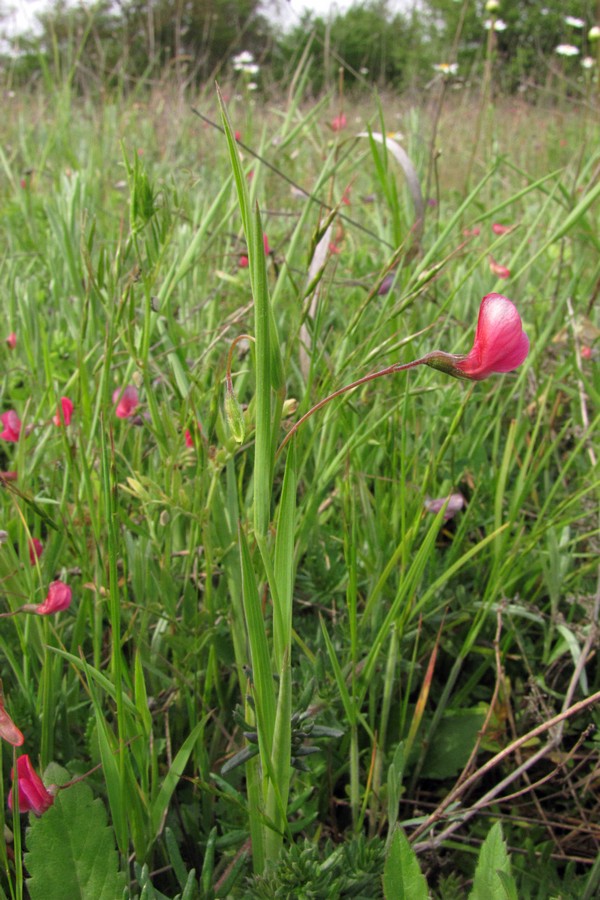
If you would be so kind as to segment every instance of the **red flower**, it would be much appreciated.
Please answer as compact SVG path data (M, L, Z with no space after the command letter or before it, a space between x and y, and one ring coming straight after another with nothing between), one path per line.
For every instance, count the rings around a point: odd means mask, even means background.
M581 357L584 359L590 359L592 356L592 350L590 346L584 345L581 349Z
M503 235L511 232L514 226L509 226L498 223L493 223L491 227L494 234L499 235Z
M66 397L61 397L59 406L56 414L53 418L53 421L56 426L60 426L63 422L66 427L70 424L74 407L73 401Z
M137 389L133 386L128 386L124 389L116 389L112 396L113 401L116 405L115 413L118 418L128 418L134 415L139 404L139 397Z
M15 471L0 471L0 481L8 482L9 481L16 481L18 477L18 473Z
M467 237L476 236L480 235L480 229L478 226L474 226L472 229L467 228L463 230L463 235Z
M249 264L249 260L247 255L241 255L238 264L239 268L248 268Z
M271 254L272 253L266 233L263 233L263 243L265 256L267 256Z
M241 139L241 132L238 130L236 130L234 134L235 139L236 141L240 141Z
M529 341L523 330L520 315L512 302L501 294L491 293L484 297L481 303L473 348L465 358L457 362L456 367L462 376L474 380L481 380L493 373L503 373L511 371L523 363L529 351Z
M347 120L345 114L341 113L340 115L334 117L331 122L331 127L334 132L338 132L345 128L347 124Z
M71 587L59 580L50 583L47 596L43 603L33 607L32 611L39 615L48 615L66 610L70 606L72 598L72 591Z
M19 809L21 813L32 811L38 816L45 812L54 802L54 798L45 787L41 779L35 771L27 754L19 757L17 761L17 781L19 801ZM8 804L11 811L13 807L13 791L15 790L14 769L10 772L13 780L13 787L9 793Z
M43 550L43 546L40 540L36 538L31 538L29 541L29 555L31 566L35 565L37 559L41 557Z
M8 346L10 350L15 349L17 341L16 333L12 332L11 332L6 339L6 343Z
M491 272L499 277L504 279L510 277L510 270L506 267L498 263L490 255L490 262L489 264Z
M10 410L0 415L0 420L4 426L4 430L0 434L0 438L9 442L18 442L21 430L21 421L14 410Z
M14 723L4 708L4 699L0 688L0 737L13 746L21 746L24 742L24 737L20 730Z

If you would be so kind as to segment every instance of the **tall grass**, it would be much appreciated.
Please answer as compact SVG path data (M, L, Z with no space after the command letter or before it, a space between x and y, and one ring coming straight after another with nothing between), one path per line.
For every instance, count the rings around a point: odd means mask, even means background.
M26 736L24 748L41 771L54 762L86 780L106 806L131 895L267 896L294 871L289 848L307 838L315 855L302 871L335 895L371 871L372 897L379 891L379 844L398 822L419 831L419 849L436 845L433 811L468 764L466 775L521 734L600 689L590 636L597 632L598 514L597 430L598 130L592 119L579 145L579 112L500 102L470 164L468 101L445 106L438 124L437 204L429 208L419 246L412 240L413 206L401 172L382 145L353 137L364 130L404 132L402 143L424 182L428 165L428 110L358 102L345 132L332 133L323 107L306 103L299 92L277 107L202 95L187 102L166 88L143 97L90 103L64 91L32 93L7 100L3 129L2 262L5 332L17 335L16 348L2 345L2 404L23 419L21 440L0 445L0 470L17 472L16 481L2 481L1 599L6 611L44 599L49 582L60 577L74 588L72 608L49 619L19 614L1 621L1 671L7 710ZM579 861L534 868L514 857L522 897L571 886L590 891L595 801L587 777L593 770L595 739L576 740L598 713L591 709L564 725L564 767L544 786L549 761L523 776L541 785L492 807L516 848ZM438 349L461 353L469 349L480 298L499 289L516 302L531 340L531 356L517 373L466 386L425 367L378 381L330 405L306 422L280 457L275 454L292 422L328 393L378 368ZM453 871L433 884L440 897L470 878L469 854L487 830L479 814L442 851ZM239 444L224 407L228 349L241 333L255 338L234 348L232 384L246 433ZM4 893L22 896L24 875L1 831ZM425 512L424 501L458 490L467 506L451 521ZM331 223L332 243L318 287L306 279L316 244ZM116 419L113 392L129 384L139 389L140 406L132 418ZM66 429L51 422L61 395L75 402L74 420ZM361 847L355 871L342 865L337 843ZM523 749L500 760L498 782L524 762ZM579 794L557 810L550 791L559 784ZM36 536L44 544L41 558L31 566L27 541ZM489 268L490 255L510 269L510 279L500 281ZM575 814L582 825L580 837L560 831ZM396 273L391 291L376 293L390 267ZM9 792L11 755L4 754L4 793ZM225 130L209 127L191 112L192 105ZM497 236L490 226L499 222L512 228ZM292 191L279 171L307 192ZM470 166L470 191L461 193Z

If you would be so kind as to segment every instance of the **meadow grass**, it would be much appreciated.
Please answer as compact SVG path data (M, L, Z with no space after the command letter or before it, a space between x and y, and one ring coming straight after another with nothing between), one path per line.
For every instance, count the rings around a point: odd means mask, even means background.
M415 236L413 203L401 169L384 146L353 136L366 129L395 134L426 185L432 117L428 103L356 100L344 131L330 130L335 98L309 104L299 93L265 104L228 92L190 97L168 86L127 98L74 98L67 84L6 98L2 147L2 285L5 337L14 331L17 346L2 345L2 411L15 409L23 423L20 441L0 444L0 470L17 474L2 481L1 611L43 601L51 581L59 578L73 587L72 607L49 618L18 614L0 621L0 667L7 711L26 737L22 750L56 784L87 774L84 782L59 792L51 814L83 783L106 805L128 896L295 896L293 884L312 883L313 896L380 896L385 841L397 822L411 835L435 897L463 896L491 815L503 821L521 897L592 896L598 882L595 772L594 705L575 706L600 690L595 654L598 612L598 323L598 124L579 109L500 100L487 113L465 192L476 106L467 95L449 98L440 115L424 231ZM481 297L498 290L516 302L532 347L519 371L471 385L424 367L382 379L332 403L309 419L281 454L276 452L293 422L328 393L378 368L415 359L429 351L468 352ZM22 837L7 814L15 847L0 833L5 896L65 896L37 890L45 871L43 840L28 845L47 813ZM451 521L425 511L425 500L461 491L467 504ZM138 390L139 406L129 418L116 418L113 394L129 384ZM63 395L74 401L73 420L65 429L51 422ZM330 224L326 265L308 275L316 246ZM564 720L513 750L511 742L563 712ZM233 414L224 412L227 360L234 339L232 355ZM4 750L2 791L9 792L12 754ZM490 257L511 271L507 280L490 271ZM30 539L40 539L44 552L30 564ZM395 272L391 291L377 293L387 272ZM460 773L470 790L452 790ZM495 769L476 774L497 753Z

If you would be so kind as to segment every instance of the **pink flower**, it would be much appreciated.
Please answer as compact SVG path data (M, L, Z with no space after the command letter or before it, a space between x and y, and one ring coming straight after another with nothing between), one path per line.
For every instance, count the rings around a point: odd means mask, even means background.
M425 510L436 515L448 500L447 505L442 520L447 521L455 516L457 512L461 510L465 504L465 498L461 493L457 492L449 495L449 497L445 497L433 499L425 499L424 504Z
M43 546L40 540L36 538L31 538L29 541L29 555L31 566L35 565L36 560L40 558L43 552Z
M4 705L4 699L0 689L0 737L15 747L20 746L24 743L24 736L14 723L6 711Z
M493 373L503 373L511 371L523 363L529 351L529 341L523 330L520 315L512 302L502 294L492 293L485 296L481 303L473 347L467 356L455 365L463 377L474 380L481 380Z
M15 471L0 471L0 481L8 482L9 481L16 481L18 477L18 473Z
M139 403L139 395L137 389L133 386L128 386L124 389L116 389L112 396L113 401L116 405L115 415L119 418L128 418L134 415Z
M12 332L11 332L6 339L6 343L11 350L15 349L17 341L16 333Z
M498 263L490 255L490 261L489 266L491 272L501 278L505 279L510 277L510 270L506 267Z
M72 598L72 591L71 587L59 580L50 583L46 599L40 604L26 611L33 611L39 615L48 615L66 610L70 606Z
M17 761L17 782L19 801L19 809L21 813L32 811L38 816L45 812L54 802L54 798L45 787L41 779L35 771L27 754L19 757ZM13 791L15 790L14 769L10 772L13 780L13 787L9 794L8 801L9 809L13 809Z
M241 255L238 264L239 268L248 268L249 264L249 260L247 255Z
M240 141L241 139L241 132L238 130L236 130L234 134L235 139L236 141Z
M21 430L21 421L14 410L10 410L0 415L0 420L4 426L4 430L0 434L0 438L9 442L18 442Z
M267 256L271 254L272 253L266 233L263 233L263 243L265 256Z
M334 117L331 122L331 127L334 132L338 132L345 128L347 124L346 116L343 112L339 115Z
M474 226L472 229L467 228L463 230L463 235L466 237L478 236L480 233L480 229L478 226Z
M491 227L494 234L499 235L503 235L511 232L514 226L509 226L498 223L493 223Z
M581 357L584 359L590 359L592 356L592 351L591 347L585 345L581 347Z
M333 255L338 255L341 253L341 249L338 244L337 244L333 241L331 241L328 246L329 252Z
M74 407L73 401L66 397L61 397L59 406L57 412L53 418L53 421L56 426L60 426L63 422L66 427L70 424Z

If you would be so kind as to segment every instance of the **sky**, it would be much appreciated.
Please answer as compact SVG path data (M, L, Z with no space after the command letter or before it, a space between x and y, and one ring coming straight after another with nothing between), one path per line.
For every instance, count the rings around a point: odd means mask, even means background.
M280 17L283 24L294 24L305 8L325 17L328 13L342 12L352 5L354 0L302 0L277 0L281 11ZM36 13L44 9L48 4L48 0L2 0L0 5L7 10L12 10L12 14L3 22L3 30L10 34L26 31L34 27ZM401 8L406 6L406 0L392 0L389 5L392 10Z

